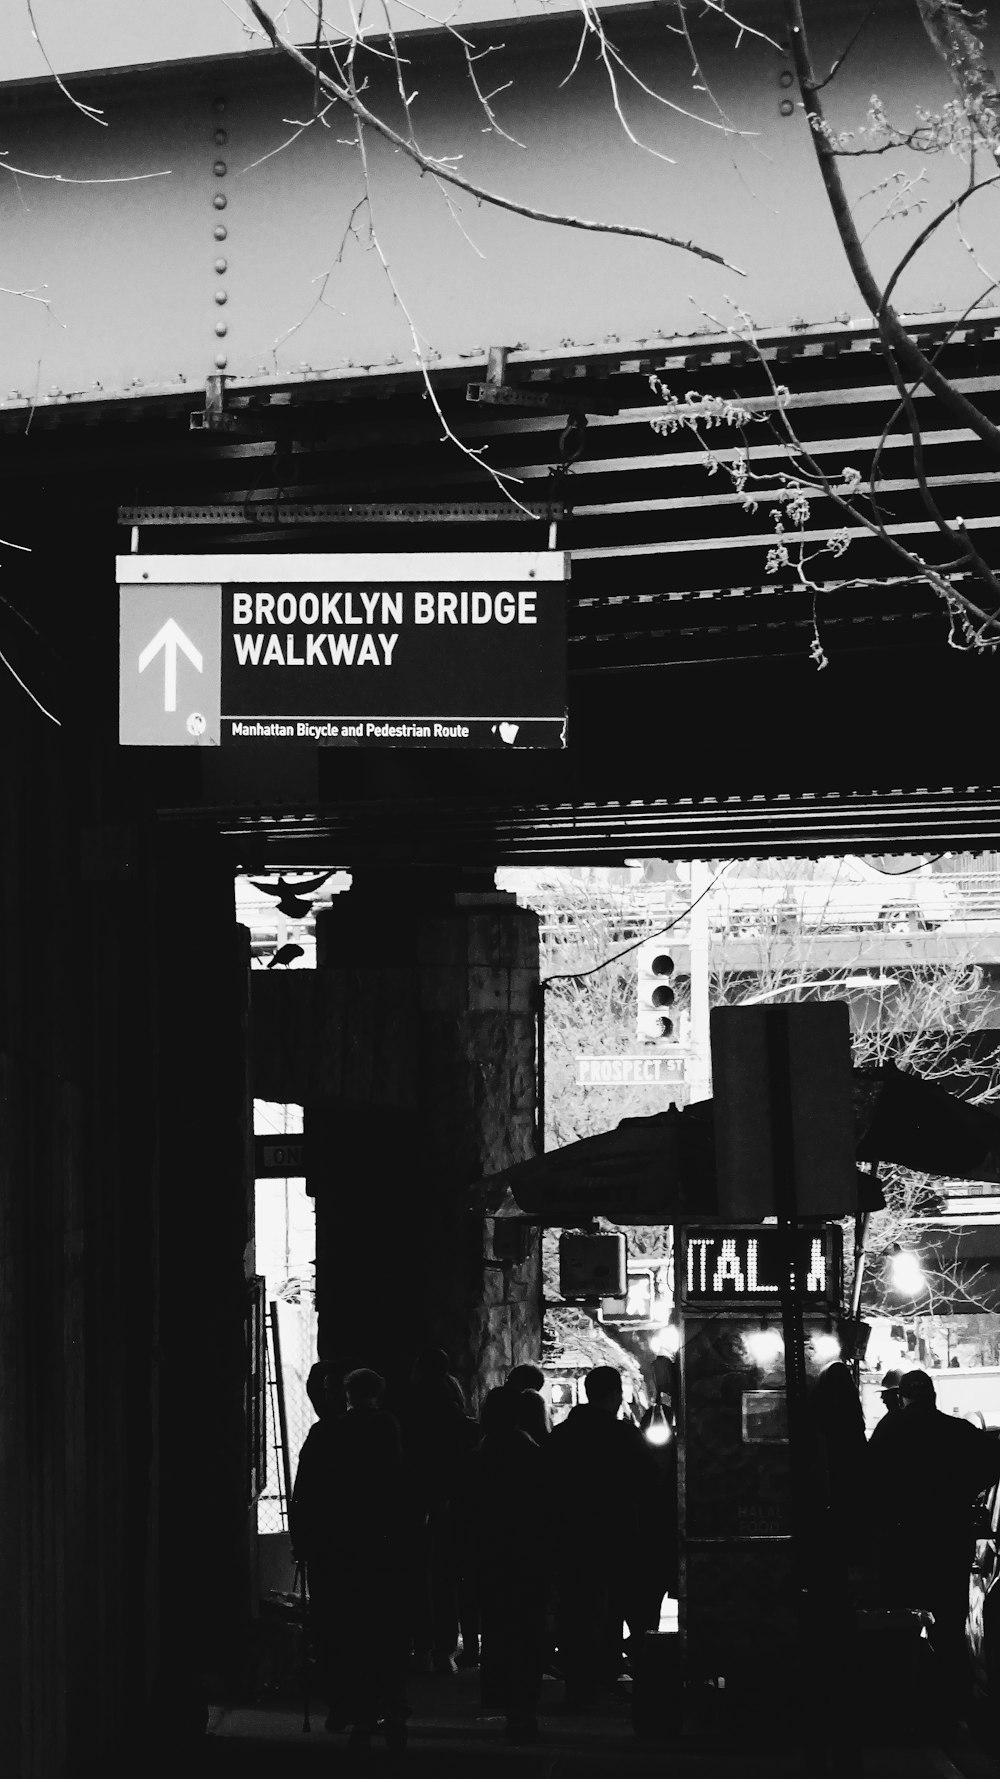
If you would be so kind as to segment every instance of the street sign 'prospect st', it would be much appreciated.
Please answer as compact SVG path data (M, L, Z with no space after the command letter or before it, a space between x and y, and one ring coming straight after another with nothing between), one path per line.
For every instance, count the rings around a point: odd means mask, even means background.
M679 1052L674 1055L655 1055L580 1054L576 1058L578 1083L582 1085L621 1086L665 1084L673 1086L685 1080L685 1056Z
M123 745L212 746L265 742L364 747L560 747L566 744L565 553L553 552L491 554L122 556L116 560L120 597L120 740Z

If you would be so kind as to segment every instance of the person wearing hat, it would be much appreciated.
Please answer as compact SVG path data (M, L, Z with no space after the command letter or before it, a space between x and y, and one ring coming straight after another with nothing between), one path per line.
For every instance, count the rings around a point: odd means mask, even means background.
M884 1555L883 1574L891 1604L929 1609L935 1619L931 1636L949 1707L957 1718L967 1716L971 1685L964 1635L970 1567L974 1551L973 1506L976 1496L1000 1476L1000 1443L985 1432L937 1409L934 1381L925 1370L905 1371L898 1386L899 1411L887 1413L874 1429L869 1442L872 1487Z
M898 1369L890 1369L884 1373L881 1384L882 1402L886 1415L893 1415L901 1409L902 1405L899 1394L899 1387L902 1376L902 1371Z

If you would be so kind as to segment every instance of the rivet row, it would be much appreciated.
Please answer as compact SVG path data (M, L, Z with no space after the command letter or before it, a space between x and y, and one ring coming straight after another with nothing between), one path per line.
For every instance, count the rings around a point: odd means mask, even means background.
M229 131L220 124L213 130L213 144L219 149L227 143ZM213 164L213 176L218 179L226 178L228 170L228 162L218 157ZM218 191L213 194L212 203L216 211L225 210L228 202L225 192ZM228 228L219 221L212 230L215 243L225 241L228 237ZM215 353L214 361L217 371L225 370L228 363L227 353L222 349ZM228 333L228 323L220 319L213 325L216 338L223 341ZM228 271L228 260L223 256L214 259L214 271L218 277ZM214 301L217 306L224 306L228 300L228 291L220 287L214 292ZM226 100L220 97L213 101L212 110L218 117L226 112Z

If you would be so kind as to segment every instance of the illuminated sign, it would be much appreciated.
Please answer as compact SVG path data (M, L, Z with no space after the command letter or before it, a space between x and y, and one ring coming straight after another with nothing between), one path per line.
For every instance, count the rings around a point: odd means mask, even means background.
M743 1305L756 1307L770 1303L779 1306L782 1281L783 1237L777 1226L761 1225L749 1228L688 1229L683 1285L687 1304ZM822 1301L836 1297L839 1290L839 1230L825 1229L821 1232L798 1231L796 1261L800 1294L805 1300Z
M566 746L565 582L570 572L566 553L553 551L481 554L122 556L117 563L120 598L120 740L123 745L230 746L267 742L363 748L556 748Z
M670 1274L671 1263L665 1260L645 1266L628 1266L625 1296L605 1300L599 1312L601 1322L627 1324L643 1327L663 1327L669 1322L673 1306Z

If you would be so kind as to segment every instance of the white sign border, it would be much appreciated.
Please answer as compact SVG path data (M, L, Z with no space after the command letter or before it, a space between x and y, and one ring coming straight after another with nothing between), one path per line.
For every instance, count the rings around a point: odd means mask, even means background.
M569 554L563 551L530 552L439 552L319 554L232 553L205 555L123 555L115 558L118 585L262 583L325 582L341 580L400 582L428 581L453 582L483 582L566 581L570 573Z

